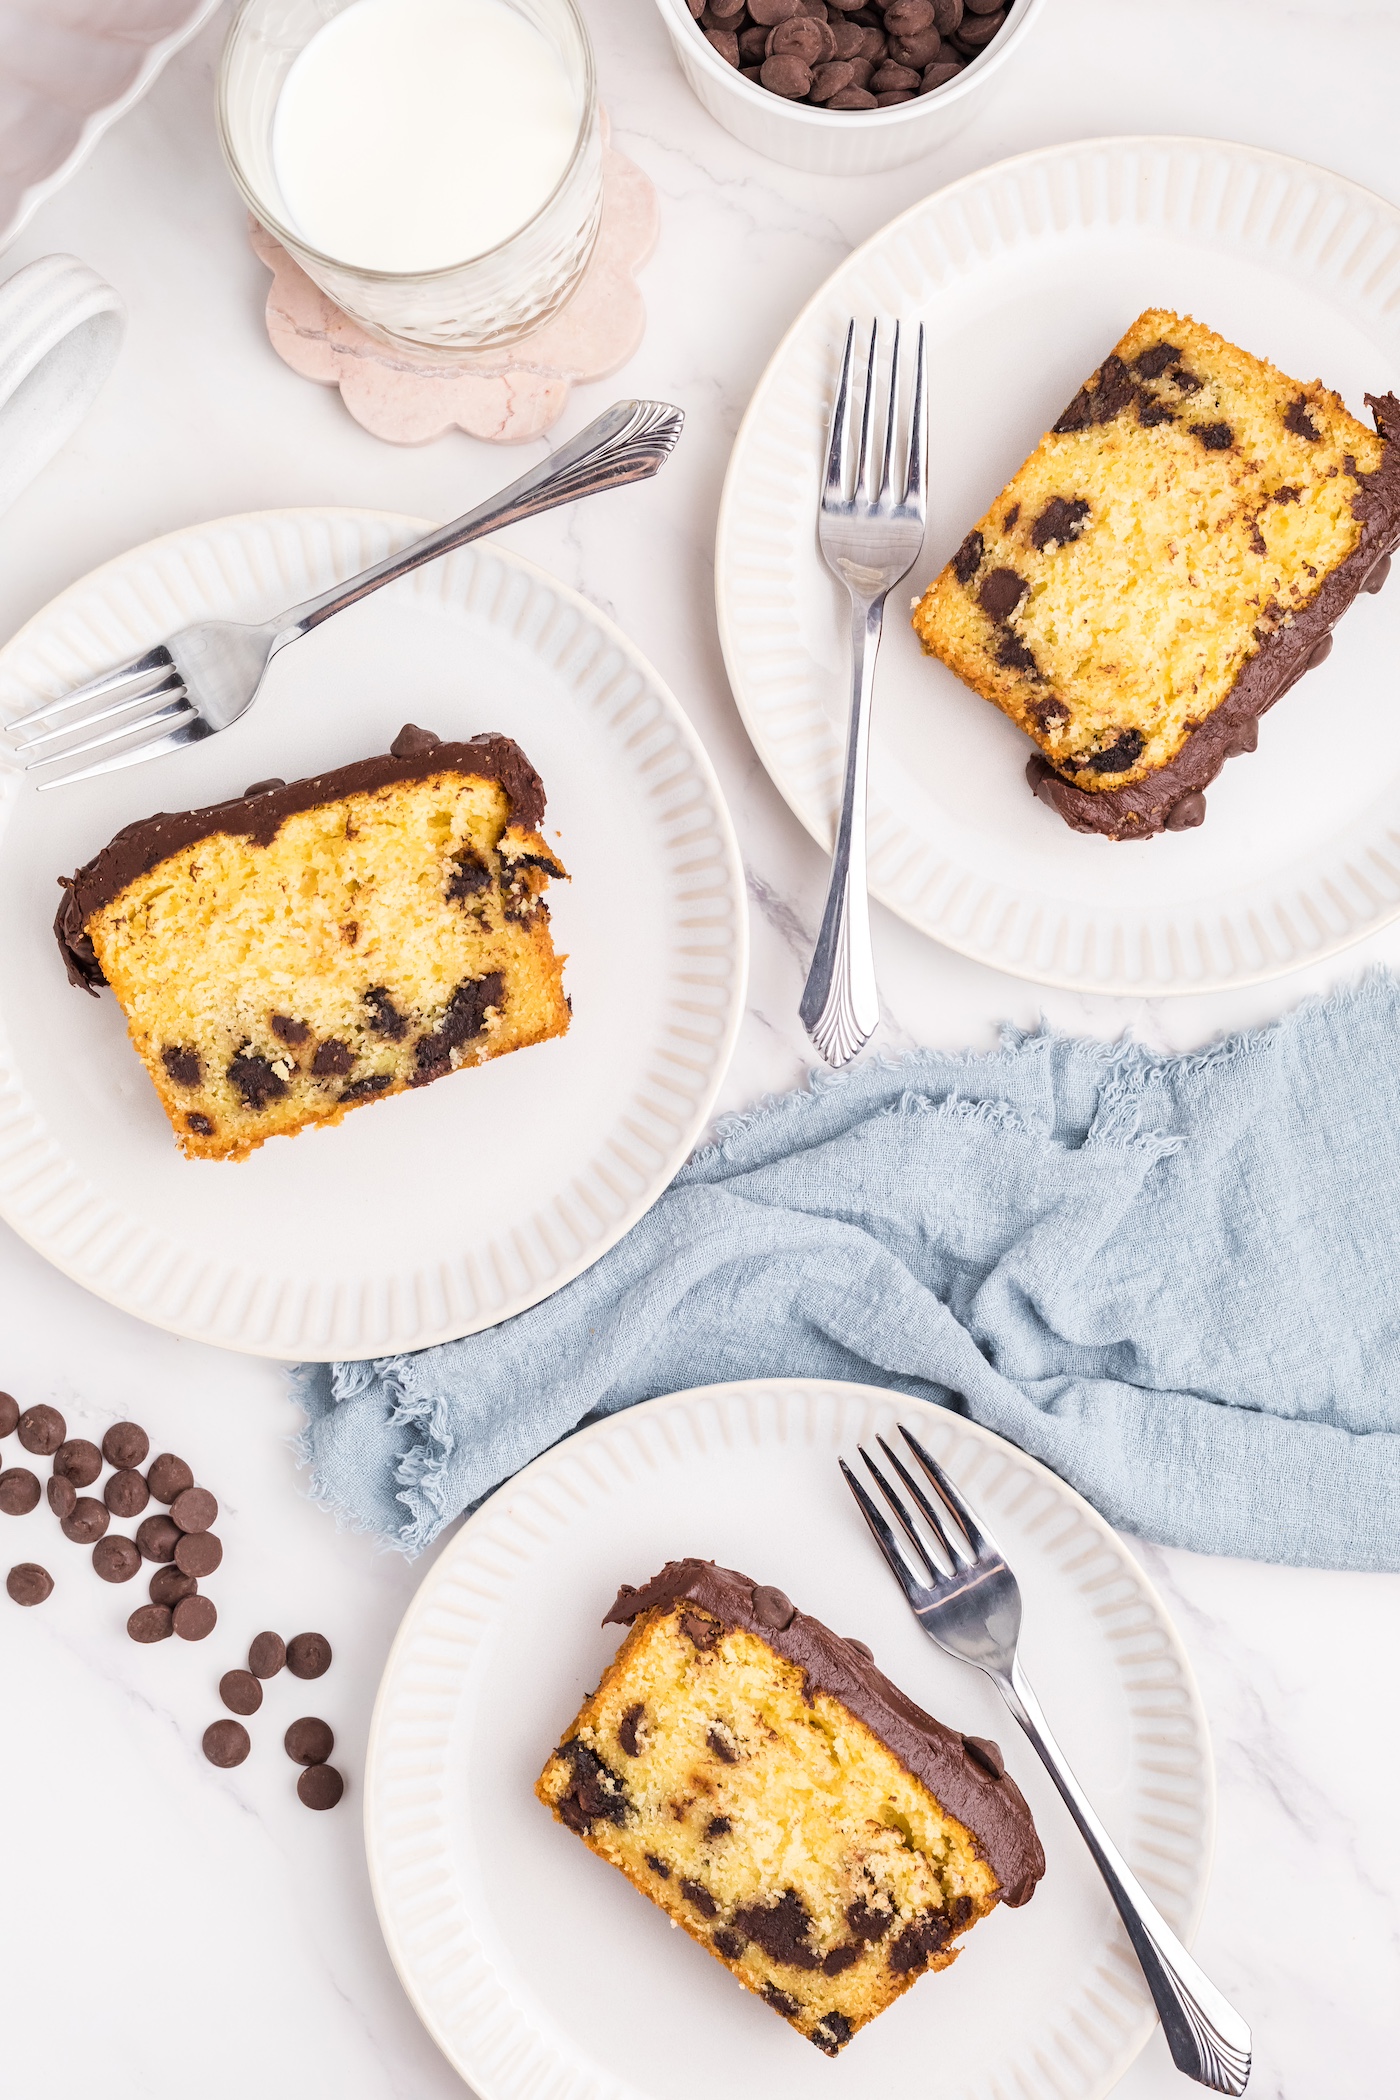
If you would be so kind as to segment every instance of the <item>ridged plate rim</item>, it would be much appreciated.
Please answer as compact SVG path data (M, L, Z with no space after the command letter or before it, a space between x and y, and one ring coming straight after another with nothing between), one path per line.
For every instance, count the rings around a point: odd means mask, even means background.
M566 2047L539 2031L484 1947L451 1861L450 1799L471 1787L471 1770L449 1767L452 1729L479 1711L471 1661L501 1618L518 1572L546 1554L550 1596L576 1577L568 1558L569 1518L614 1494L620 1501L617 1560L608 1581L643 1577L627 1558L626 1495L665 1499L667 1470L721 1447L735 1467L802 1437L832 1458L905 1421L952 1471L1015 1564L1018 1510L1040 1497L1026 1530L1062 1523L1052 1549L1094 1605L1133 1725L1134 1827L1116 1832L1131 1866L1188 1946L1204 1909L1215 1840L1216 1786L1209 1730L1192 1666L1159 1593L1113 1529L1077 1492L1021 1449L949 1409L866 1384L797 1378L739 1380L651 1399L578 1432L528 1465L469 1518L430 1569L405 1614L387 1658L371 1719L365 1767L364 1830L371 1889L390 1958L417 2013L450 2064L486 2100L671 2100L662 2085L597 2064L578 2035ZM960 2100L1104 2100L1144 2045L1157 2019L1126 1937L1116 1922L1085 1964L1086 1985L1055 2028L1013 2062L989 2061L985 2079L957 2088ZM1033 1756L1007 1715L1001 1735L1019 1772ZM810 2090L820 2100L827 2066L813 2054ZM763 1540L754 1538L749 1569L762 1577ZM1055 1683L1037 1685L1053 1717ZM936 2014L936 1982L926 1986L930 2019ZM891 1583L888 1613L906 1611ZM1026 1586L1028 1610L1044 1595ZM757 2089L727 2100L762 2100Z
M25 1084L5 1023L6 983L0 975L0 1217L53 1265L110 1303L179 1336L282 1360L381 1357L462 1337L529 1309L600 1259L659 1197L704 1131L743 1020L749 933L742 863L723 792L700 738L668 686L619 627L583 595L492 539L443 558L388 589L453 606L491 561L571 619L595 647L582 668L556 667L585 701L588 672L617 656L623 669L604 683L603 695L622 687L613 719L597 726L657 810L656 868L679 908L690 899L695 931L673 928L670 944L652 960L678 976L647 1051L649 1079L594 1146L586 1174L539 1199L526 1226L446 1247L434 1268L326 1282L259 1272L245 1244L196 1249L115 1209L50 1133ZM0 652L0 714L11 720L38 696L49 696L146 648L189 619L261 616L322 589L432 529L426 521L374 509L310 506L220 518L149 541L80 578L33 616ZM115 776L147 788L149 809L182 799L168 760ZM0 862L22 775L0 764ZM319 1142L315 1132L282 1143Z
M721 498L716 539L715 598L722 653L736 704L760 760L799 821L825 852L833 839L841 765L840 734L810 690L795 694L792 675L768 702L737 604L746 546L773 581L765 650L773 662L800 662L793 620L781 621L794 561L818 563L814 512L783 520L777 511L810 470L805 451L790 441L765 480L754 456L796 404L805 412L812 387L794 370L817 336L827 346L850 313L889 312L875 280L895 281L911 267L908 236L920 234L976 271L979 248L992 261L1039 220L1042 239L1094 230L1090 219L1056 223L1071 183L1081 204L1097 181L1114 202L1109 225L1140 224L1161 192L1190 193L1193 161L1216 177L1217 235L1225 241L1240 182L1256 184L1253 202L1264 216L1270 180L1286 189L1267 212L1276 230L1292 207L1308 240L1322 227L1323 253L1334 257L1344 234L1353 242L1341 276L1365 279L1350 311L1400 344L1400 208L1356 182L1293 156L1226 140L1170 135L1126 135L1036 148L971 172L907 208L855 249L808 301L779 344L753 391L733 445ZM1340 825L1304 887L1280 876L1272 894L1241 884L1234 912L1096 912L1074 899L1059 905L1042 890L997 883L914 840L897 807L872 791L869 802L871 894L908 923L953 951L1018 977L1069 990L1136 996L1185 995L1263 982L1334 955L1400 917L1400 811L1374 839ZM886 622L896 620L925 564L892 593ZM878 683L871 744L881 743ZM1174 227L1179 238L1207 238L1199 229ZM1342 214L1330 228L1324 204ZM1309 188L1320 194L1302 211Z

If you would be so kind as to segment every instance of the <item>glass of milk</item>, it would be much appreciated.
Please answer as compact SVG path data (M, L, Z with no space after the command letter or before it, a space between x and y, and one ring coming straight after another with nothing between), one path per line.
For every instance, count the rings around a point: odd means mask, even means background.
M245 0L225 44L219 83L220 135L231 170L250 210L334 302L378 338L455 356L495 350L534 331L567 301L583 275L596 239L601 209L602 149L592 48L574 0Z

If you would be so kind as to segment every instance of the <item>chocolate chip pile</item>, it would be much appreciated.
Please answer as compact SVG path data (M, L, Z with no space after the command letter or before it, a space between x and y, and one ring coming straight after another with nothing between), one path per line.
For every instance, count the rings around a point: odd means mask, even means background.
M1005 23L1011 9L1000 0L886 0L886 4L861 4L861 0L686 0L692 15L711 46L746 78L783 98L837 110L870 110L898 105L943 88L991 43Z
M48 1404L22 1410L12 1395L0 1391L0 1441L15 1433L27 1454L52 1460L45 1489L34 1471L20 1464L0 1470L0 1515L23 1517L36 1509L44 1493L66 1539L91 1549L92 1567L105 1582L124 1583L136 1576L144 1560L156 1564L149 1586L150 1602L130 1613L126 1631L137 1643L154 1644L175 1635L194 1642L210 1635L218 1621L217 1608L198 1586L222 1564L222 1544L211 1528L219 1512L215 1496L196 1484L191 1467L174 1453L161 1453L141 1472L150 1451L148 1434L135 1422L121 1421L107 1430L100 1447L83 1438L68 1438L65 1417ZM236 1713L251 1714L262 1704L262 1682L286 1667L294 1677L310 1680L322 1676L331 1664L331 1645L320 1633L300 1633L286 1643L275 1633L262 1633L251 1644L247 1670L227 1672L219 1685L224 1704ZM345 1789L342 1776L326 1762L335 1742L326 1722L307 1716L292 1723L285 1736L286 1754L303 1767L296 1790L305 1806L322 1810L336 1805ZM250 1737L239 1721L218 1721L205 1731L203 1752L216 1766L236 1766L250 1753ZM29 1607L45 1602L55 1589L52 1574L37 1562L13 1565L6 1579L6 1594L18 1605ZM108 1531L111 1521L139 1518L153 1499L169 1513L144 1516L132 1538ZM105 1464L111 1468L100 1500L81 1491L96 1485Z
M263 1705L263 1683L286 1667L293 1676L305 1680L317 1679L329 1669L332 1658L331 1644L319 1633L300 1633L285 1643L275 1632L262 1632L251 1642L246 1668L228 1670L219 1682L221 1702L234 1714L248 1718ZM344 1792L343 1776L327 1762L334 1748L334 1735L326 1721L308 1715L293 1721L284 1734L284 1748L291 1761L304 1767L297 1781L297 1795L306 1807L319 1811L335 1807ZM251 1736L240 1720L219 1719L205 1729L202 1745L207 1760L221 1768L237 1767L251 1754Z

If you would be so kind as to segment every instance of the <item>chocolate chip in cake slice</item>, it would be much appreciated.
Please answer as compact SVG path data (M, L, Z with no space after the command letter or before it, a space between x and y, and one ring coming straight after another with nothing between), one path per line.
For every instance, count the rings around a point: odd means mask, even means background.
M974 530L966 536L953 557L951 565L956 579L964 585L970 583L980 567L984 556L984 543L981 533Z
M988 617L998 622L1004 621L1014 612L1027 592L1028 585L1015 571L1007 567L999 567L992 570L983 581L978 591L978 601Z
M1159 342L1142 351L1134 360L1134 369L1141 378L1148 380L1160 377L1179 359L1180 353L1177 347L1167 342Z
M191 1469L184 1460L171 1453L163 1453L153 1461L146 1476L151 1495L160 1503L171 1504L179 1494L194 1484L194 1477Z
M6 1392L0 1392L0 1438L8 1437L17 1428L20 1417L19 1405L14 1396Z
M20 1563L10 1569L6 1581L6 1590L12 1601L21 1606L32 1606L40 1604L50 1596L54 1586L53 1577L38 1563Z
M1224 422L1218 421L1213 423L1190 426L1192 433L1208 451L1222 451L1230 448L1234 441L1234 434L1230 425Z
M719 1906L712 1894L701 1884L691 1878L682 1878L678 1885L683 1896L700 1915L708 1919L716 1917L719 1913Z
M307 1023L280 1013L271 1013L269 1020L269 1025L273 1034L282 1042L291 1048L299 1048L311 1039L312 1031Z
M140 1569L142 1557L139 1550L133 1541L123 1536L109 1534L97 1542L92 1551L92 1564L97 1575L106 1582L119 1583L132 1579Z
M1118 773L1130 769L1141 755L1145 741L1141 732L1135 728L1128 728L1120 733L1112 744L1075 762L1086 770L1108 774Z
M312 1058L311 1069L313 1077L343 1077L351 1071L354 1061L354 1054L346 1044L336 1039L328 1039L319 1045Z
M307 1716L293 1721L284 1734L284 1748L289 1758L302 1765L309 1766L327 1763L334 1747L334 1735L328 1724L320 1718Z
M86 1439L65 1439L53 1456L53 1473L70 1480L76 1490L92 1485L101 1472L103 1463L102 1454L97 1445Z
M149 1440L145 1431L136 1422L122 1421L110 1426L102 1440L101 1453L109 1465L120 1470L136 1468L143 1464L149 1452Z
M287 1092L286 1082L270 1061L246 1049L235 1057L228 1066L227 1076L239 1094L246 1108L256 1113L264 1110L270 1101L284 1097Z
M197 1051L191 1048L179 1046L167 1046L161 1050L161 1061L167 1075L175 1085L188 1089L199 1088L203 1079L202 1059Z
M11 1516L22 1516L33 1510L40 1500L41 1489L37 1476L27 1468L13 1467L0 1472L0 1514Z
M1039 667L1033 653L1017 634L1008 629L999 636L996 652L996 661L1001 666L1032 677L1039 677Z
M823 2053L834 2057L849 2040L854 2031L849 2019L838 2011L833 2011L826 2014L812 2029L810 2038Z
M640 1754L638 1729L644 1718L645 1708L640 1701L627 1708L619 1723L618 1738L625 1753L634 1758Z
M1069 543L1080 535L1090 514L1090 504L1082 497L1069 499L1057 496L1049 501L1031 528L1031 543L1041 552L1053 545Z
M319 1764L302 1771L297 1782L297 1795L303 1805L312 1810L325 1811L336 1806L344 1794L344 1779L337 1769L327 1764Z
M17 1425L20 1444L30 1453L41 1456L53 1456L66 1439L67 1431L65 1419L58 1410L48 1405L41 1404L26 1410L21 1416Z
M370 1025L374 1032L392 1041L401 1041L409 1032L410 1020L396 1008L387 989L381 985L366 990L363 1001L370 1010Z

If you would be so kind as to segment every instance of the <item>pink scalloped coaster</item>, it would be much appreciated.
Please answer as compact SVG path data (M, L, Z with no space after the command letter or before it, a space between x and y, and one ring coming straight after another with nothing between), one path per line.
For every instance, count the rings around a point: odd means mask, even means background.
M646 332L646 310L633 275L655 245L660 217L655 188L643 171L605 142L602 215L597 243L584 277L568 304L537 331L503 350L445 362L436 356L378 342L333 304L261 225L250 219L251 246L274 274L265 309L271 345L294 372L338 388L349 412L369 433L394 444L423 444L455 428L493 443L520 443L541 435L562 415L573 385L603 378L626 362Z

